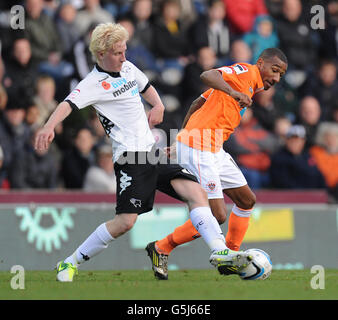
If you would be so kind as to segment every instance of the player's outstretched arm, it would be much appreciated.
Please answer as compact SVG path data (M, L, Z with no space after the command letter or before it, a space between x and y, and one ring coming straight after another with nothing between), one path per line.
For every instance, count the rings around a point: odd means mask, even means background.
M35 138L34 144L35 150L47 150L50 144L53 140L55 135L54 130L57 125L61 122L71 113L72 109L68 102L64 101L59 104L50 117L46 123L38 132Z
M236 100L242 108L246 107L250 107L252 103L252 99L248 96L245 94L235 90L223 79L222 75L219 70L214 69L210 69L212 70L204 71L200 76L202 82L208 86L217 90L220 90L224 92Z

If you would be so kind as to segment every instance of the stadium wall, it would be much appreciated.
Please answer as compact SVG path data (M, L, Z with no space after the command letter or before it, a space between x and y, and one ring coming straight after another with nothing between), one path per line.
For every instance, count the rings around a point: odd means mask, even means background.
M56 263L72 253L75 249L99 224L110 219L114 216L115 195L77 192L54 193L48 192L11 192L0 194L0 270L9 270L14 265L21 265L27 270L52 270ZM288 192L262 191L257 193L257 202L242 249L261 248L270 254L275 269L299 269L310 268L314 265L321 265L327 268L338 268L337 245L338 241L338 205L328 205L326 192L311 191L307 192ZM185 205L160 193L156 197L156 204L152 212L140 216L133 229L108 247L104 252L85 264L80 269L89 270L150 269L150 262L144 249L148 242L162 238L188 219L188 211ZM208 261L209 250L201 238L174 250L170 257L169 269L206 269L211 267ZM221 227L226 233L226 224ZM231 206L228 202L228 209L231 210Z

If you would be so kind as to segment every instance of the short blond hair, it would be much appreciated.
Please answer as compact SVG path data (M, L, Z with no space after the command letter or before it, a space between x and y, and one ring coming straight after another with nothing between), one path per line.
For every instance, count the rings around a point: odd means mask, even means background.
M113 47L114 44L120 41L126 41L130 38L128 32L121 24L115 23L102 23L95 27L92 33L89 48L90 51L97 61L99 53L104 53Z

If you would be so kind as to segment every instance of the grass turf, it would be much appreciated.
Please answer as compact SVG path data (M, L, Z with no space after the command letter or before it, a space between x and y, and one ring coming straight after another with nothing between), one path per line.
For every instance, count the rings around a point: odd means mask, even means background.
M8 272L0 272L0 300L15 299L27 300L31 299L40 300L52 300L56 299L69 300L97 299L104 300L207 300L308 300L338 300L338 270L325 270L325 289L319 289L315 290L311 288L311 279L316 274L311 274L310 270L274 270L269 279L262 281L243 281L237 276L220 276L216 270L183 270L170 272L168 281L159 281L154 279L152 271L129 270L119 271L80 271L72 283L60 283L55 280L55 271L25 271L25 289L12 290L10 283L15 275Z

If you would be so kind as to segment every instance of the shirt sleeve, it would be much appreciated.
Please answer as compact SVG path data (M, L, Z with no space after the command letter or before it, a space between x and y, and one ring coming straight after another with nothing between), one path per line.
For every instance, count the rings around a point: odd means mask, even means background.
M64 100L68 102L71 106L73 110L76 109L82 109L93 104L97 101L95 92L96 90L96 84L91 83L89 78L84 78L76 87Z
M149 86L148 87L150 86L149 81L149 80L145 74L139 69L136 66L129 62L133 69L134 69L135 75L135 79L137 83L139 91L140 92L145 92L147 88L145 87Z
M211 87L210 89L209 89L201 94L201 98L202 96L206 101L213 90Z

